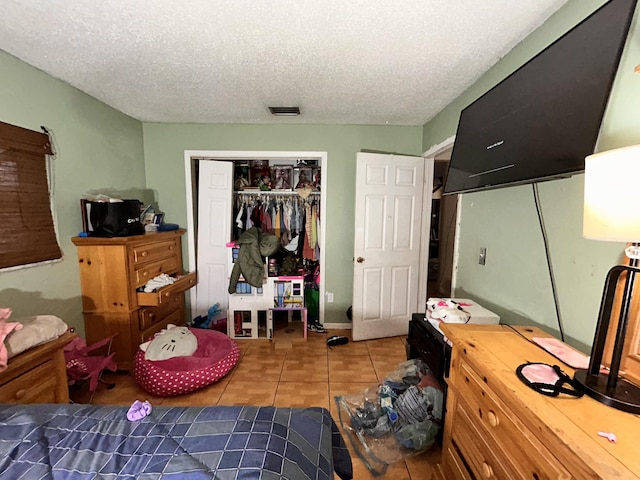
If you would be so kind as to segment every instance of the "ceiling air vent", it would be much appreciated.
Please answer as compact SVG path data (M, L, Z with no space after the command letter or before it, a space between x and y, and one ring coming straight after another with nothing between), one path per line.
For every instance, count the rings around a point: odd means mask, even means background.
M277 116L295 116L300 115L300 107L269 107L271 114Z

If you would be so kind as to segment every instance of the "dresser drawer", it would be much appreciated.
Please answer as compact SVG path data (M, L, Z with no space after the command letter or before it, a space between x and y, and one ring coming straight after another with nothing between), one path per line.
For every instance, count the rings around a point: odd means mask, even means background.
M173 295L171 299L159 307L144 307L139 310L139 325L140 331L144 331L151 326L156 323L163 320L175 310L179 308L183 305L183 298L179 295Z
M472 478L491 480L514 480L518 477L509 471L508 465L497 451L485 441L485 437L477 427L476 421L469 412L464 402L459 400L454 414L455 418L452 434L452 444L457 445L466 464L470 466L473 474Z
M457 446L454 442L450 442L442 451L442 463L438 465L436 470L440 472L438 477L446 480L473 480L473 478L467 470L460 456Z
M134 273L134 277L135 287L138 288L145 285L150 280L162 273L172 274L182 270L181 262L179 258L173 256L140 266L140 268L136 269Z
M149 327L143 331L141 330L139 339L141 343L151 340L156 333L167 327L167 325L172 324L179 326L185 325L184 311L183 307L173 311L167 316L155 322Z
M518 473L514 478L537 478L570 479L571 475L545 446L539 441L489 388L489 380L480 378L468 363L461 361L459 367L460 376L456 384L459 395L469 406L468 416L472 418L472 422L479 425L482 437L487 437L491 444L504 446L508 451L504 452L513 463ZM531 395L538 395L532 391Z
M179 258L181 254L179 251L179 240L174 239L162 242L147 243L132 247L132 255L134 265L139 265L150 262L173 256Z
M177 295L181 298L182 294L187 290L195 286L197 281L197 277L195 272L194 272L181 275L174 283L161 288L154 292L149 293L141 292L137 293L138 304L141 306L158 306L173 302Z
M57 370L53 361L47 361L14 379L14 380L4 385L0 386L0 403L17 403L21 404L40 403L55 403L59 400L56 397L56 386L57 378L53 373Z

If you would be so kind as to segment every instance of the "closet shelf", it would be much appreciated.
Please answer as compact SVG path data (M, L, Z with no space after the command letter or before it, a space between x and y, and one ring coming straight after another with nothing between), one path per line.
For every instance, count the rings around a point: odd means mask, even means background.
M278 196L286 195L292 196L299 195L298 191L280 190L272 190L268 191L262 190L245 190L241 191L234 191L234 194L243 195L253 195ZM312 195L319 195L322 193L319 191L313 191L309 193Z

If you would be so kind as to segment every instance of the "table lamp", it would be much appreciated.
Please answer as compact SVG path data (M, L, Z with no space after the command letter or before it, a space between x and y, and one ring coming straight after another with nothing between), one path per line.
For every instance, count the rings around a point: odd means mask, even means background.
M583 237L590 239L631 243L624 251L630 260L628 265L617 265L610 269L605 283L588 370L576 370L574 377L587 395L611 407L636 414L640 413L640 388L618 375L624 351L624 345L628 324L635 277L638 272L638 261L640 254L640 144L590 155L585 160L584 212ZM610 326L616 291L621 279L625 279L617 326ZM609 335L615 335L608 373L601 368L605 346Z

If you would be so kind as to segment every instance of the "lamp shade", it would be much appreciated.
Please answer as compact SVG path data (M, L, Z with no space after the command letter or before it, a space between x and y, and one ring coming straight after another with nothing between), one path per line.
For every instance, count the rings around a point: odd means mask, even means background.
M626 242L640 242L640 145L626 147L607 151L588 156L585 160L584 210L583 229L583 236L589 239Z

